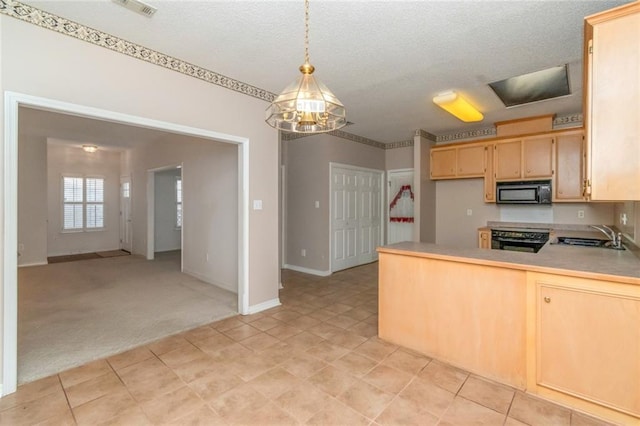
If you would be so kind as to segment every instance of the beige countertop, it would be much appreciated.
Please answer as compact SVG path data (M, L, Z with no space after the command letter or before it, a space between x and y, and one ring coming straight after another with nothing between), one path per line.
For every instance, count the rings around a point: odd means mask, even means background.
M640 261L631 250L616 250L604 248L557 245L548 243L537 253L528 253L511 251L454 247L427 243L403 242L378 248L378 252L383 253L401 254L420 257L431 258L523 270L612 281L629 284L640 285ZM557 232L557 236L565 235L565 232Z

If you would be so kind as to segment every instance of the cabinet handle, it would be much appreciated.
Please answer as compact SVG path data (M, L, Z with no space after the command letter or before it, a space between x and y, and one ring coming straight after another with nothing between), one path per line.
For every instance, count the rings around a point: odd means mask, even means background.
M544 301L545 303L549 303L551 302L551 298L549 297L544 297Z

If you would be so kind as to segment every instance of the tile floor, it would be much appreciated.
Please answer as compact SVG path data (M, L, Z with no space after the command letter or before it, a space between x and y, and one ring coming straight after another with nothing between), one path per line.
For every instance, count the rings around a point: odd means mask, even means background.
M147 424L214 425L505 425L601 425L605 423L452 367L377 339L377 267L375 263L321 278L283 270L282 306L252 316L237 316L160 340L148 345L21 386L16 393L0 399L0 425L36 424L49 425L143 425Z

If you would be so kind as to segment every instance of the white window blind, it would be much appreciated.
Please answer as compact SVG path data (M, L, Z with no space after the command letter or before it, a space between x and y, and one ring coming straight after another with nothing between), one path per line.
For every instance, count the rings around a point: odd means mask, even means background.
M66 177L63 177L63 230L68 230L79 231L93 229L99 229L104 227L104 179L98 178Z
M182 182L181 178L176 178L176 227L181 229L182 225Z

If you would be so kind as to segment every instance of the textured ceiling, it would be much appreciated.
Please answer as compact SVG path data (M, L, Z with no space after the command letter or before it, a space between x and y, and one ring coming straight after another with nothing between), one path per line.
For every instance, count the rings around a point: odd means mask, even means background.
M346 106L348 118L353 124L343 130L381 142L392 142L410 139L417 128L437 135L491 126L496 121L553 113L561 115L582 112L582 51L583 17L628 2L575 0L555 1L342 1L310 0L310 57L318 78L328 86ZM52 0L38 1L24 0L30 5L276 93L298 76L297 68L303 61L304 1L146 1L159 9L152 19L136 14L109 0L62 1ZM487 84L491 82L565 63L569 65L571 96L506 109ZM439 93L451 89L461 92L485 114L485 120L479 123L464 124L438 108L430 100Z

